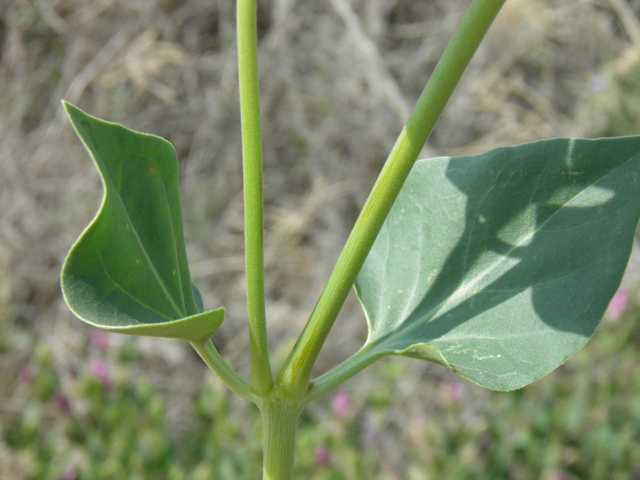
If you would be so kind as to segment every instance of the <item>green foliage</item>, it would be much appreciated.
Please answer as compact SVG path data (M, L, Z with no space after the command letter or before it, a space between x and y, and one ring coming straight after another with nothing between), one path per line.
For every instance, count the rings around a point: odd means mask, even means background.
M475 383L496 390L517 389L548 373L581 347L593 333L625 269L640 210L639 193L640 137L590 141L558 139L496 150L475 157L435 159L417 162L358 278L356 289L366 311L371 334L363 351L374 358L392 353L443 364ZM90 117L67 104L74 126L97 164L106 190L101 211L71 250L63 272L63 289L68 303L80 317L105 329L127 333L167 336L198 342L210 336L222 322L223 309L203 314L198 292L190 283L181 229L175 154L166 141ZM179 480L256 478L261 448L253 431L242 431L240 425L257 412L235 419L230 416L228 392L204 388L195 404L201 421L179 446L165 428L163 400L147 385L116 384L111 388L97 378L80 381L75 392L90 408L83 418L70 415L65 425L66 451L83 447L89 460L76 466L78 479L157 478ZM410 431L421 459L408 464L407 474L416 478L432 474L448 478L529 478L520 471L548 472L562 467L590 420L589 391L574 396L566 380L532 400L519 394L480 430L467 429L456 411L447 412L450 421L430 423L429 429ZM312 418L304 416L299 435L301 451L295 474L317 479L394 478L396 470L381 473L375 460L359 453L371 436L357 418L324 429ZM60 402L58 378L44 367L21 416L3 431L5 442L28 458L31 478L56 478L51 469L62 443L41 431L42 402ZM634 453L616 438L633 441L633 432L611 412L611 425L599 428L594 438L578 448L598 460L602 472L618 464L628 465ZM383 386L363 402L375 411L386 412L393 393ZM522 431L511 431L522 408L530 415ZM317 448L327 448L333 463L318 465ZM572 398L553 406L559 413L549 413L549 402L561 394ZM587 468L574 461L570 466L580 477ZM562 432L539 448L540 437ZM37 462L34 458L32 445L39 445ZM617 447L599 450L603 442Z
M253 479L259 475L260 444L254 431L259 415L246 404L241 410L230 408L232 395L223 385L213 379L203 383L192 403L187 405L187 415L195 422L193 430L179 438L166 422L166 399L149 378L133 373L141 362L127 360L135 346L127 345L104 358L94 358L89 362L92 366L81 371L77 377L59 368L48 351L41 351L36 360L25 367L29 372L19 387L23 392L23 403L17 413L0 426L0 444L18 460L19 469L16 478L27 480L55 480L71 478L75 480L208 480L212 478L223 480ZM104 366L106 372L93 372L95 364ZM248 417L256 420L248 425L242 421Z
M191 282L184 243L178 188L178 164L175 152L170 143L158 137L134 132L122 126L93 118L66 102L65 109L78 135L91 155L100 174L105 191L100 211L70 251L62 271L62 289L69 307L82 320L101 328L122 333L178 338L190 341L206 340L218 329L224 318L224 308L203 313L202 298Z
M590 338L618 285L626 265L640 212L640 136L614 139L586 140L557 139L495 150L475 157L430 159L416 163L356 281L356 289L367 314L370 332L365 350L372 359L387 354L405 355L441 364L479 385L496 390L514 390L533 382L564 362ZM208 339L223 321L224 308L203 314L202 299L190 280L183 237L178 190L178 167L174 149L164 140L90 117L75 107L65 104L69 117L100 172L106 193L99 213L72 248L63 269L62 285L66 300L77 316L101 328L125 333L174 337L196 342Z
M69 307L83 320L104 329L130 334L172 337L190 341L203 360L235 393L259 406L264 426L264 480L293 479L296 424L304 407L378 359L393 354L422 359L445 366L478 385L495 390L516 390L547 374L583 346L595 330L624 273L640 213L640 137L596 140L558 139L492 151L475 157L435 159L414 163L461 76L505 0L473 0L393 148L305 328L274 381L267 342L264 286L262 166L257 59L256 0L239 0L237 6L245 220L245 243L250 349L251 385L225 363L210 339L223 321L224 308L205 313L200 295L191 282L182 229L176 153L167 141L94 118L65 103L70 120L98 168L105 191L99 213L70 251L62 271L62 288ZM117 399L126 402L113 409L93 405L100 415L88 415L89 430L75 429L73 436L96 459L89 466L89 478L112 478L125 468L128 479L157 468L169 478L253 478L252 462L238 450L194 459L195 471L183 474L171 461L172 442L144 431L131 435L121 416L133 415L139 396L125 389ZM362 351L310 384L313 366L353 283L367 314L370 335ZM494 463L475 469L446 472L457 478L489 473L495 478L518 477L511 471L500 471L504 458L518 458L517 452L499 450ZM357 453L344 472L332 472L318 478L375 478ZM162 404L151 402L146 415L134 418L132 428L161 428ZM88 384L88 396L113 387L104 366L94 372L99 384ZM191 435L197 448L220 440L216 427L225 424L215 415L209 428L216 437ZM37 442L37 409L23 421L27 442ZM349 445L358 441L358 429L344 426L342 440ZM562 455L554 450L544 461L551 465ZM105 449L99 437L101 431L111 432ZM9 441L18 448L26 440L9 435ZM338 416L345 425L354 419L343 411ZM602 441L613 441L615 434L603 430ZM452 446L445 440L434 461ZM548 428L548 415L532 419ZM316 457L316 466L329 464L328 459ZM386 398L378 393L375 401L382 406ZM465 465L453 460L451 469ZM225 406L216 397L210 404Z
M365 349L369 355L398 354L440 363L480 386L502 391L519 389L550 372L578 350L591 337L624 273L640 214L640 136L614 139L584 140L557 139L495 150L475 157L434 159L418 162L398 198L356 282L356 289L367 314L370 334Z
M445 480L509 480L602 478L624 480L640 478L640 404L637 393L640 388L640 327L636 307L617 322L604 322L593 341L557 372L523 390L511 393L488 392L478 397L462 379L432 377L415 391L431 395L428 410L416 396L401 399L397 386L409 373L410 364L400 359L383 363L371 373L376 389L353 389L353 415L345 420L330 412L331 397L301 418L295 478L315 480L350 480L360 477L374 480L439 478ZM165 418L169 402L147 375L136 373L144 362L130 359L135 348L133 341L103 357L114 377L110 387L86 369L70 380L70 373L57 367L50 352L41 348L28 367L33 376L14 390L23 392L21 408L0 425L0 440L4 445L4 454L17 459L24 480L59 480L65 471L74 472L76 480L254 480L259 474L260 445L257 410L246 404L239 404L219 381L207 377L181 411L194 425L188 432L173 430ZM393 428L399 407L409 415L410 423L404 431ZM317 463L319 449L327 449L326 462ZM391 456L386 445L394 445Z

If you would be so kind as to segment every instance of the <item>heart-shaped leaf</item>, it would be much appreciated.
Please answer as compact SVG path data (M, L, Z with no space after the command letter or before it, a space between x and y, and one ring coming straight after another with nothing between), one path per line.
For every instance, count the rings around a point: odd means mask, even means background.
M120 125L103 121L90 116L68 103L63 104L76 132L89 152L100 174L104 188L104 196L99 212L69 252L62 271L62 288L65 299L71 310L81 319L102 329L137 335L159 336L194 341L206 340L218 329L224 318L224 308L204 312L199 292L191 283L184 241L178 186L178 164L175 151L169 142L158 137L132 131Z
M520 388L550 372L583 346L595 330L619 284L627 263L640 214L640 137L592 140L556 139L492 151L475 157L430 159L416 163L356 281L356 291L365 309L370 334L364 351L369 357L396 354L423 359L448 367L470 381L487 388L506 391Z

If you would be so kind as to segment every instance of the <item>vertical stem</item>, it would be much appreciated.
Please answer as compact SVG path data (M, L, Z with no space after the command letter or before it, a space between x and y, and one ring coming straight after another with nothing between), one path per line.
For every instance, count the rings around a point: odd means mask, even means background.
M404 182L458 82L485 34L506 0L473 0L432 75L406 125L402 131L351 233L325 288L307 324L291 354L279 374L277 382L295 395L303 396L308 386L312 368L331 328Z
M251 381L256 393L265 397L274 385L270 366L267 341L264 286L263 230L262 156L257 55L257 6L255 0L237 0L237 30L242 139L244 196L245 232L245 249L249 325L250 331Z
M273 401L265 403L261 408L263 423L263 442L264 448L263 471L263 480L293 480L293 473L295 446L295 439L298 420L302 407L298 404L293 404L286 402Z

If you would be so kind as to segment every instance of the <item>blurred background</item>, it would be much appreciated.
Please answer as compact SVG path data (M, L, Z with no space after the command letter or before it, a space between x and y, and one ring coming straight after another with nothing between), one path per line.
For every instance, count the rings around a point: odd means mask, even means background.
M188 347L179 341L120 336L96 331L73 317L60 298L59 273L66 252L95 214L103 194L99 177L60 109L62 98L97 116L167 138L174 144L181 162L181 195L192 275L210 309L224 305L229 315L214 339L225 358L246 377L249 371L243 263L240 138L233 0L0 0L0 478L15 480L231 480L260 478L260 420L256 409L232 396ZM282 362L306 321L381 166L469 1L461 0L263 0L259 7L259 38L265 168L267 304L274 368ZM335 392L309 406L301 420L295 478L348 480L509 479L519 480L640 479L640 334L637 263L633 256L628 275L593 340L560 369L522 391L496 394L471 385L442 368L409 359L391 358L377 363ZM640 0L509 0L459 86L424 152L424 156L474 154L495 147L557 136L608 136L640 133ZM358 349L366 337L365 319L355 299L350 297L316 369L322 373Z

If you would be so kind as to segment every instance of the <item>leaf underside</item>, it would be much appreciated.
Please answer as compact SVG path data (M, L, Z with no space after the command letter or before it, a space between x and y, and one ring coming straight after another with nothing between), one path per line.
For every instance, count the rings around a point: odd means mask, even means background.
M184 240L178 188L178 164L175 151L169 142L158 137L132 131L120 125L103 121L88 115L72 105L64 103L65 110L76 132L92 157L101 177L104 189L103 201L96 216L71 249L63 266L61 283L65 299L71 310L81 319L102 329L136 335L161 336L193 341L207 339L218 329L224 318L224 308L204 312L200 293L191 283Z
M626 267L640 214L640 137L591 140L557 139L498 149L475 157L437 158L416 163L354 285L367 317L369 334L365 349L372 357L395 354L418 358L449 367L463 377L483 387L505 391L521 388L556 368L585 344L596 328L619 284Z

